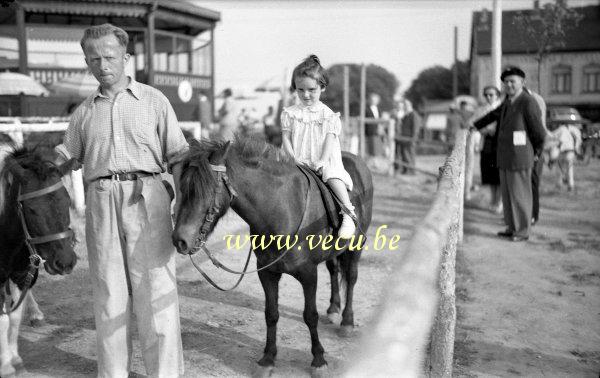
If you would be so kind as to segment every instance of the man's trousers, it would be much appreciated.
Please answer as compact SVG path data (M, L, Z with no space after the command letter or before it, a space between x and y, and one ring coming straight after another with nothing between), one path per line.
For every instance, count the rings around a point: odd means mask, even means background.
M132 348L131 338L132 328L132 313L136 318L138 331L146 373L151 377L176 377L183 374L183 359L175 269L175 253L171 241L172 225L170 215L170 197L161 180L159 175L142 178L142 196L136 204L131 200L137 181L116 181L109 179L100 179L90 183L87 190L86 207L86 235L90 272L94 297L94 311L97 335L98 377L127 377L130 371Z
M504 220L507 226L507 230L511 232L516 236L521 236L528 237L531 223L532 203L532 195L531 178L532 168L520 170L511 170L499 169L500 179L500 184L503 202Z

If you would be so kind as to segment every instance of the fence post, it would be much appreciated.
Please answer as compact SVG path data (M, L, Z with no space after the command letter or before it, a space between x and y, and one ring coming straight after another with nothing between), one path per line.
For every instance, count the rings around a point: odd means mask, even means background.
M455 258L458 236L458 214L461 210L457 210L456 216L448 231L447 241L443 249L439 281L440 296L437 311L431 332L430 353L429 377L451 377L453 368L453 359L455 332L456 311L455 304Z
M396 145L395 142L395 120L391 118L388 122L388 137L389 149L390 157L389 155L390 165L388 175L393 176L395 172L395 157L396 153L395 150Z

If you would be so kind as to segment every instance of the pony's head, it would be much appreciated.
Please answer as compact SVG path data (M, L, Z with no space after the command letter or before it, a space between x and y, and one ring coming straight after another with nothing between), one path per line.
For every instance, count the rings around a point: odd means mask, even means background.
M23 148L15 151L6 157L4 161L4 166L0 174L0 181L3 187L3 211L1 216L8 217L7 206L21 207L21 211L14 212L18 219L10 220L18 223L18 227L28 231L29 235L34 239L52 235L66 235L70 225L70 197L61 182L61 177L78 166L77 160L72 159L59 166L53 163L56 157L55 153L49 149L29 149ZM34 245L35 250L45 260L44 267L49 274L66 274L71 272L76 263L77 258L74 252L72 236L67 236L45 242L40 238Z
M228 178L225 166L230 147L230 142L223 142L199 141L193 140L190 145L190 150L182 164L182 172L180 180L180 190L179 209L175 227L172 237L173 243L179 253L184 254L189 253L196 243L198 237L205 240L213 230L219 218L223 216L230 206L232 199L231 188L228 183Z

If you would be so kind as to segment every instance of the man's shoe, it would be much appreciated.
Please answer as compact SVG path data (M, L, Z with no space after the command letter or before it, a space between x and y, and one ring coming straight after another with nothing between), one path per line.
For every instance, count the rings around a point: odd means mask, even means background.
M522 236L514 235L511 237L511 241L515 242L526 241L530 238L527 236Z
M501 237L505 237L509 238L513 236L513 232L508 230L504 230L506 231L501 231L496 234Z
M531 226L535 225L538 221L538 219L534 218L532 218L531 222Z

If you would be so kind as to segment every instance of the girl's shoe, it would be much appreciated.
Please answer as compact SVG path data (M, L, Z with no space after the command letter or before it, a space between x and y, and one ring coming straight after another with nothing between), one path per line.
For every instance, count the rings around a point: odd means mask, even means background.
M338 231L338 237L344 239L348 239L355 235L356 228L355 224L351 216L343 211L342 212L342 222L340 227ZM346 206L354 218L356 218L353 205Z

